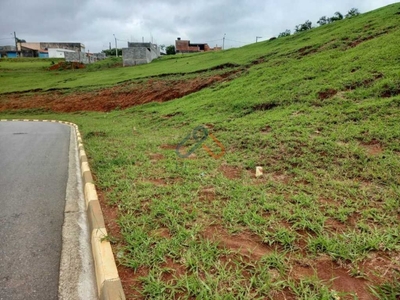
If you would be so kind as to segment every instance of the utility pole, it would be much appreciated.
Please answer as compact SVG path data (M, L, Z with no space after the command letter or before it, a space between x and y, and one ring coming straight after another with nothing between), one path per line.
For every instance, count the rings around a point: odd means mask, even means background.
M259 41L257 40L263 38L259 36L256 36L256 43Z
M111 42L109 42L109 50L111 50Z
M117 43L117 39L114 33L113 35L115 39L115 43L116 57L118 57L118 52Z
M224 33L223 42L223 47L222 47L224 51L225 39L226 33Z
M18 56L18 45L17 40L16 33L14 30L14 37L16 49L17 58Z

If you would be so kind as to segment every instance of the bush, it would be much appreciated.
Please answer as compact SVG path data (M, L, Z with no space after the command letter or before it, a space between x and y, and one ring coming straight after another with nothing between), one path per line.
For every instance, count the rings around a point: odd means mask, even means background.
M166 54L168 55L172 55L176 54L175 46L173 45L169 45L171 46L167 46L166 49Z
M289 36L291 35L291 32L288 28L286 31L282 32L278 35L278 38Z
M349 18L354 17L360 15L360 13L357 8L353 8L351 9L350 9L346 15L346 18Z
M296 26L295 31L295 32L299 32L306 31L312 29L312 22L308 20L304 23Z

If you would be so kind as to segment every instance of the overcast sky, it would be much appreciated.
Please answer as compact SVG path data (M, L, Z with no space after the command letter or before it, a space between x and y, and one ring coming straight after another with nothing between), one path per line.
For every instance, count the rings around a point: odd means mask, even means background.
M18 38L31 42L80 42L85 44L87 51L98 52L109 47L109 41L114 48L114 33L118 40L118 47L126 47L128 41L150 41L152 38L155 43L168 45L173 44L177 37L199 43L207 43L211 46L222 45L222 37L226 34L225 48L236 47L255 42L257 36L261 36L263 41L287 29L293 30L296 25L310 19L316 26L316 21L323 15L332 16L337 10L344 14L353 7L365 12L397 2L389 0L277 0L159 0L18 0L0 0L0 45L13 45L12 33L16 32Z

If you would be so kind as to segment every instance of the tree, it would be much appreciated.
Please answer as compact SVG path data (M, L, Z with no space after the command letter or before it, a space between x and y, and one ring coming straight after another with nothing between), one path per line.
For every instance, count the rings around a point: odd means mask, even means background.
M312 22L308 20L304 23L296 26L295 31L295 32L299 32L306 31L312 29Z
M174 45L169 45L171 46L167 46L166 49L166 54L168 55L172 55L176 54L175 47Z
M350 9L346 15L346 18L350 18L353 17L360 15L360 13L358 9L357 8L354 8Z
M331 23L331 19L326 17L327 16L324 16L320 18L319 21L316 22L321 26L324 25Z
M330 18L330 21L333 22L338 21L343 19L345 17L339 12L335 12L334 16Z
M286 31L282 32L278 35L278 38L289 36L291 35L291 30L287 29Z
M101 51L107 55L105 56L114 56L116 55L115 48L110 49L103 50ZM118 48L118 55L122 55L122 48Z

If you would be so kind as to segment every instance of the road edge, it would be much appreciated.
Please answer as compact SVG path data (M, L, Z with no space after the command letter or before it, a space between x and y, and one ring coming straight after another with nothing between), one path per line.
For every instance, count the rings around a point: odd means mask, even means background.
M126 300L125 296L110 243L108 240L108 236L100 204L86 154L79 128L76 124L69 122L54 120L24 119L1 119L0 122L13 121L38 122L45 122L58 123L70 126L75 130L76 140L79 159L80 174L82 179L83 191L90 232L92 252L93 256L95 270L98 296L100 300Z

